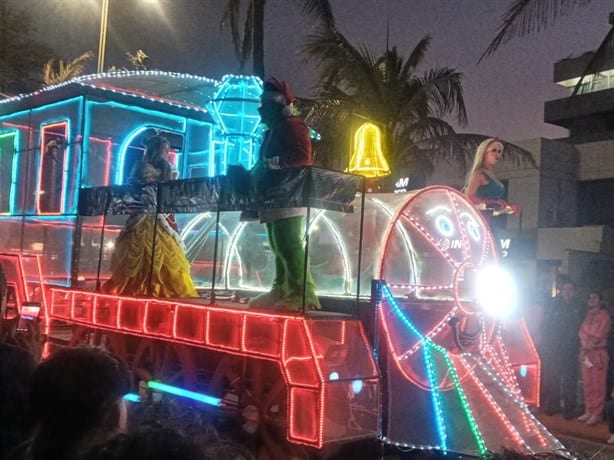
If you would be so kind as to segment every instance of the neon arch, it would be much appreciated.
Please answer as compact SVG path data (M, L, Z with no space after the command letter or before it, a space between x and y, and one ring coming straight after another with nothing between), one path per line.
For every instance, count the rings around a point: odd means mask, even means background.
M320 220L325 223L326 227L331 233L338 249L342 257L343 267L343 281L342 294L347 295L349 291L352 281L352 269L348 249L337 226L330 218L326 216L324 210L318 210L315 217L310 223L309 230L310 234L314 231L314 227L318 224ZM231 233L224 229L225 233L230 237L229 246L224 257L224 283L228 288L231 277L232 258L236 257L238 267L239 267L237 284L239 288L253 289L257 290L262 288L254 286L247 286L243 284L242 268L244 264L237 247L242 235L246 228L248 222L240 222ZM199 223L204 219L211 219L213 216L209 213L204 213L190 220L181 233L184 240L187 240L188 236ZM214 226L213 222L207 228L208 233ZM189 241L187 244L188 248L192 249L192 245Z

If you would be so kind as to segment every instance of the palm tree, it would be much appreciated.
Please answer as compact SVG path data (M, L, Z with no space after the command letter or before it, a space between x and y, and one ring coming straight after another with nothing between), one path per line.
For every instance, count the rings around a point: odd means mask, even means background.
M427 173L432 170L434 155L440 158L455 155L454 151L424 144L429 139L453 139L454 129L443 117L453 116L460 125L465 125L467 120L462 90L462 74L451 68L432 68L421 74L416 72L423 61L430 42L430 37L426 36L419 42L406 59L400 55L396 47L392 47L380 56L374 56L365 46L355 47L339 32L333 29L324 29L309 37L302 50L308 58L316 61L319 71L319 81L316 87L317 99L307 117L314 127L332 142L324 146L318 146L318 163L328 167L343 167L349 158L347 152L354 120L368 119L381 127L384 134L385 150L392 168L407 167Z
M44 43L34 38L34 23L32 15L27 9L12 5L5 1L0 1L0 94L6 95L29 92L40 88L42 81L39 68L49 59L54 56L53 50Z
M142 49L138 49L134 54L129 52L126 53L126 57L135 70L143 71L148 70L149 66L149 56Z
M88 51L70 61L58 60L56 70L56 64L54 59L50 59L44 66L44 74L43 78L45 85L52 85L62 83L81 75L83 73L85 63L93 58L94 55L92 51Z
M478 63L488 56L492 54L501 46L512 38L524 36L534 32L542 30L553 24L558 17L568 15L577 7L586 6L592 0L514 0L508 7L504 14L496 36L479 59ZM586 66L580 78L573 91L572 96L578 92L582 85L584 78L588 75L598 73L607 61L608 52L614 45L614 13L610 13L609 22L612 26Z
M501 46L513 38L525 36L545 29L556 21L559 17L569 15L577 6L585 6L592 0L513 0L507 8L504 14L496 36L482 55L478 62L492 54Z
M252 61L252 73L263 79L265 74L264 63L264 16L266 0L248 0L248 3L242 36L239 32L240 12L241 0L226 0L221 23L221 28L230 27L236 57L239 62L239 73L245 73L248 61L251 55ZM331 7L328 0L302 0L303 12L319 20L325 27L334 28L334 20Z

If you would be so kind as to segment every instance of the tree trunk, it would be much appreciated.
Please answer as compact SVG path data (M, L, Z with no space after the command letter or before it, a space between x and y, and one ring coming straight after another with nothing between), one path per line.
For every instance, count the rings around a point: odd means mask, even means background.
M7 36L6 30L8 26L7 22L7 6L4 1L0 1L0 93L6 92L6 86L5 82L6 78L4 69L7 67L6 58L6 41L7 43L6 34Z
M263 79L265 74L264 65L264 16L265 0L253 0L253 74Z

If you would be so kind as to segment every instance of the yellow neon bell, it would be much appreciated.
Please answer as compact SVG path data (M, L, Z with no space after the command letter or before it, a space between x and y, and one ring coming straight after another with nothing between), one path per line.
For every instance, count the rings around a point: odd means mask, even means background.
M369 122L364 122L357 130L354 136L354 150L346 172L348 172L362 175L368 178L381 177L390 174L391 170L387 161L383 154L382 145L382 136L380 128L374 124Z

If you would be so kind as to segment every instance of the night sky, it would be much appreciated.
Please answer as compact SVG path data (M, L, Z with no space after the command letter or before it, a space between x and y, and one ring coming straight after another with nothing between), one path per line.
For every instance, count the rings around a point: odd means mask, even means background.
M508 0L331 0L338 28L354 45L364 43L376 54L384 50L386 42L386 23L390 20L390 45L396 45L402 55L407 57L420 38L429 33L433 40L424 66L452 66L464 74L465 99L470 123L458 131L495 135L512 142L541 136L551 138L566 136L566 131L543 123L543 101L566 96L567 91L552 82L553 62L595 49L609 30L608 15L614 8L612 0L594 0L587 7L577 8L543 32L510 42L477 66L477 60L493 38ZM224 0L110 0L110 7L106 65L126 66L125 51L145 50L152 58L152 67L164 70L189 73L217 78L238 71L229 31L221 31L219 26ZM302 14L297 0L267 0L265 15L265 66L267 73L287 80L299 96L308 96L315 81L314 65L302 63L298 47L312 30L313 22ZM101 0L0 0L18 3L35 11L39 34L59 55L70 58L90 49L97 53ZM94 73L95 60L87 72Z

